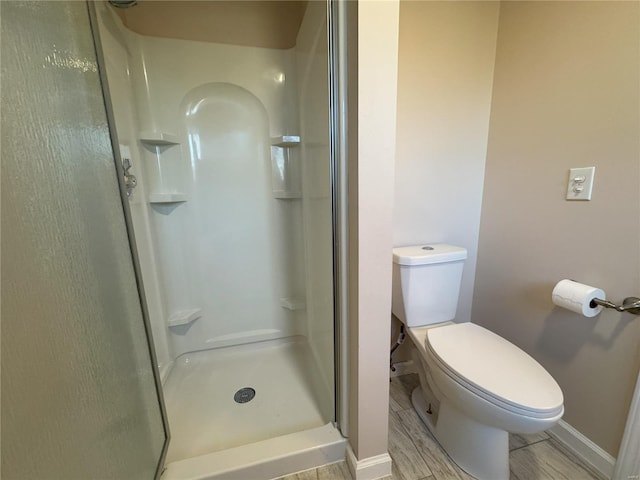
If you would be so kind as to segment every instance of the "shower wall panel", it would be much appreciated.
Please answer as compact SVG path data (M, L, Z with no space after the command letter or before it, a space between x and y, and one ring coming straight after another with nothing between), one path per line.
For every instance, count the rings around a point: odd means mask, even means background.
M147 103L141 116L142 131L176 135L179 145L146 146L145 167L149 169L150 192L184 195L185 202L154 204L151 221L155 230L161 267L160 273L169 317L184 312L195 312L196 321L169 328L169 339L176 356L185 352L306 333L305 313L283 308L281 298L304 298L305 286L300 200L274 198L271 183L270 137L287 134L298 135L295 90L294 51L278 50L139 36L143 74L136 77L141 99Z
M129 204L140 264L158 364L163 383L169 373L174 358L168 344L166 320L166 306L159 281L157 259L150 222L151 208L147 201L148 193L148 169L142 161L143 154L140 142L140 131L138 117L138 105L132 80L132 71L139 57L137 37L123 27L119 18L106 4L98 2L96 6L101 44L104 56L110 96L115 120L119 144L125 146L126 150L120 152L123 157L130 157L132 167L130 172L138 178L138 184L129 197Z

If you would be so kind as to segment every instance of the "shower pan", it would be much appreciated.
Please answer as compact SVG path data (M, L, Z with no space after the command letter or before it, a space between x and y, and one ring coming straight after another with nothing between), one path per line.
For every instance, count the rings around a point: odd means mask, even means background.
M335 14L332 4L323 2L164 2L102 2L89 5L114 147L124 167L122 181L127 191L125 208L129 210L171 439L163 478L269 478L344 458L345 443L336 421L336 321L334 241L336 160L332 154L335 124L330 117L332 96Z

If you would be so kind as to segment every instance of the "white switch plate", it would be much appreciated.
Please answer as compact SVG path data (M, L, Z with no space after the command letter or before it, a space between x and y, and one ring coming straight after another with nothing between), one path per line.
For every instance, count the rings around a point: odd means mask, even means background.
M571 168L570 170L566 198L568 200L591 200L595 171L595 167L584 167L580 168Z

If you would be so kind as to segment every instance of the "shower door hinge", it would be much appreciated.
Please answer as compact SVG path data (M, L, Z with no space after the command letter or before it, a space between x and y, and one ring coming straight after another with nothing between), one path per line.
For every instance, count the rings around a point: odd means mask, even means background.
M122 162L124 174L124 185L125 183L127 197L130 197L132 191L137 185L137 179L135 175L129 172L131 165L132 167L130 158L123 158Z
M130 170L132 166L131 159L131 151L129 146L125 144L120 144L119 147L120 155L122 163L123 171L123 177L124 183L126 190L127 197L131 196L133 188L137 187L137 179L134 174L130 173Z

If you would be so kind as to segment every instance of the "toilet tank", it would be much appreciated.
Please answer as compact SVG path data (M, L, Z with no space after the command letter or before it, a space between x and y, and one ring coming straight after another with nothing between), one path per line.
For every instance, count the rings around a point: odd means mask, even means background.
M408 327L413 327L440 323L454 320L456 313L464 263L468 253L465 248L442 244L419 245L393 248L393 270L392 313Z

